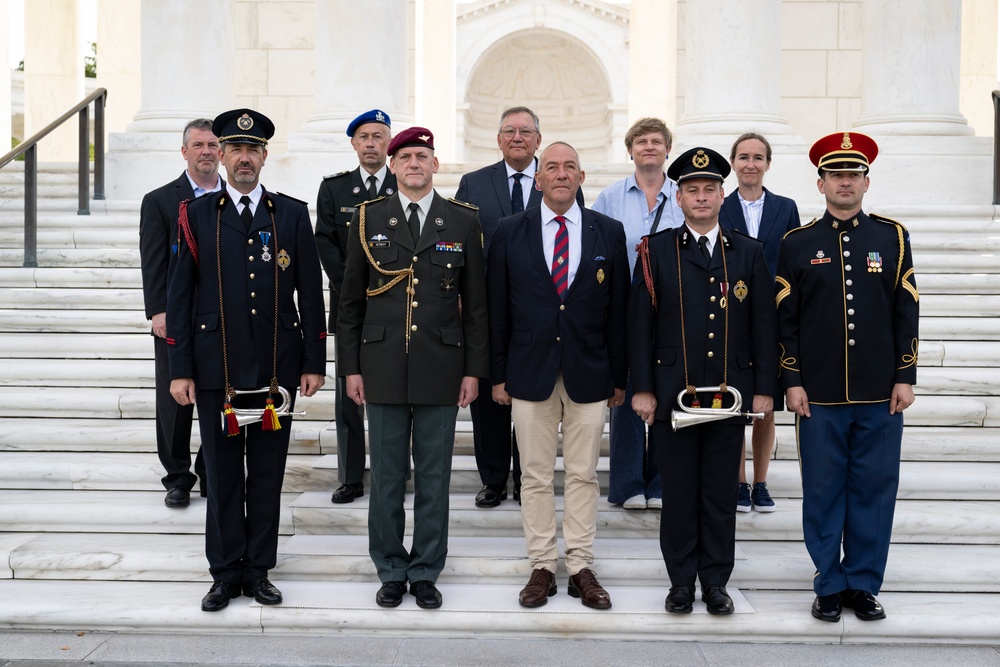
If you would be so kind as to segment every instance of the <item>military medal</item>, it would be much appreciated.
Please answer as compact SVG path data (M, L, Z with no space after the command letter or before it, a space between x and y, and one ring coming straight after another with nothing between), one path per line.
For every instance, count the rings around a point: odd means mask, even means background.
M726 308L727 299L727 295L729 290L728 282L720 282L720 290L722 295L719 304L722 309Z
M262 245L262 250L261 257L262 261L267 262L271 261L271 256L268 245L271 237L271 233L266 231L260 231L259 234Z
M596 277L599 284L603 283L603 282L605 278L605 274L602 268L600 268L597 272Z
M286 250L283 249L279 251L277 259L277 263L283 271L287 269L290 264L290 258Z
M748 293L748 288L744 281L739 280L735 286L733 291L738 301L742 303L746 297Z
M882 272L882 260L879 252L869 252L867 260L868 272L874 273L878 272Z

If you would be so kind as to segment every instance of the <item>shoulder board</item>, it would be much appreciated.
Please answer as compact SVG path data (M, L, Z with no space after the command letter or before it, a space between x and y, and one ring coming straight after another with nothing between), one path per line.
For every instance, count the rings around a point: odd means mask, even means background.
M802 230L810 227L816 224L819 218L813 218L810 222L788 231L783 238L787 238L789 235Z
M448 201L455 204L468 208L475 211L479 211L479 207L469 203L454 199L455 198L449 198Z
M872 213L867 215L873 220L884 223L891 224L895 225L903 229L903 231L907 231L905 226L901 223L897 221L887 217Z
M303 205L308 207L308 203L299 199L290 196L286 194L279 192L275 192L276 195L299 203Z
M387 199L390 195L383 195L371 200L364 201L360 205L364 206Z
M334 179L352 173L350 172L354 170L347 170L334 174L328 175L323 177L324 180Z

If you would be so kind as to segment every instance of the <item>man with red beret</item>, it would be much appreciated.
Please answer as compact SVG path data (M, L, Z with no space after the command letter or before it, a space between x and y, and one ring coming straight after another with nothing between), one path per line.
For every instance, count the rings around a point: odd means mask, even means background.
M390 168L397 178L397 193L359 205L351 221L346 266L337 325L337 372L344 377L348 396L368 410L371 489L369 504L369 550L382 584L375 598L380 607L398 607L408 587L420 608L439 608L443 598L434 584L444 567L447 551L449 487L457 410L477 398L479 378L488 377L488 336L482 234L476 207L438 196L432 185L438 167L431 131L416 126L398 133L389 145ZM411 438L415 495L412 546L408 549L403 545L405 514L403 507Z
M908 233L901 223L862 211L862 199L869 186L868 170L879 150L872 138L851 131L828 135L815 143L809 157L819 172L818 189L826 198L827 210L821 218L787 233L780 247L775 287L778 312L781 362L780 375L788 409L795 413L803 484L803 527L805 543L815 566L813 616L821 621L838 622L843 607L852 608L861 621L885 619L885 611L874 596L879 593L887 560L899 474L904 410L913 403L918 351L918 297Z

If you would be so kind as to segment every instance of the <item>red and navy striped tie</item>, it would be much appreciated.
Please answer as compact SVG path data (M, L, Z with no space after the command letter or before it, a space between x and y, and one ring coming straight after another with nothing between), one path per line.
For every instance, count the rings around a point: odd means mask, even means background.
M569 247L568 231L566 225L566 217L556 215L555 219L558 223L559 227L556 233L551 271L554 284L561 300L564 300L568 287Z

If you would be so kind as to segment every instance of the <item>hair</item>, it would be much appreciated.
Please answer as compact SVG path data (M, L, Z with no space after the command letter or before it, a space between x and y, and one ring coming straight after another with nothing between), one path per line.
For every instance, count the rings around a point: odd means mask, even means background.
M526 113L532 116L534 122L536 131L540 131L540 123L537 114L529 108L525 106L514 106L503 111L500 117L500 125L498 129L498 133L503 128L505 120L511 115L518 113Z
M735 162L738 145L742 142L747 140L756 139L765 145L766 160L769 165L772 159L772 149L770 144L764 136L754 132L746 132L738 137L732 146L730 154L730 161Z
M573 152L576 159L578 168L582 169L579 154L573 146L564 141L554 141L543 149L540 155L539 163L541 165L542 159L547 151L553 147L559 145L567 147Z
M197 118L187 123L183 130L182 139L182 145L186 147L190 132L191 129L206 130L211 132L213 128L213 121L206 118Z
M626 133L624 141L627 148L631 153L632 144L635 138L647 134L654 133L660 133L664 138L666 147L668 151L672 148L672 134L664 121L658 118L650 117L646 117L636 120Z

